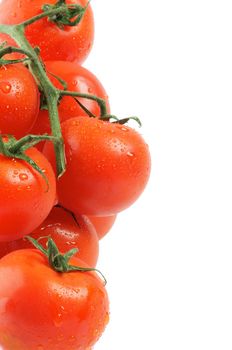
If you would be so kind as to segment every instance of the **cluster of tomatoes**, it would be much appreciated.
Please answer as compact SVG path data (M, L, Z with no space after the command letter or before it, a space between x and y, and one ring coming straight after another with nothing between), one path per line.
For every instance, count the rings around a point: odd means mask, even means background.
M101 335L109 319L109 303L104 280L95 268L98 256L99 240L110 230L118 213L132 205L142 192L148 180L150 171L150 157L148 147L139 133L119 120L110 118L110 108L106 92L99 80L90 72L81 66L91 49L94 35L94 26L92 9L86 0L55 1L51 0L3 0L0 4L0 23L12 28L13 37L2 30L0 34L0 54L6 52L0 59L0 259L0 346L5 350L90 350ZM51 83L58 89L82 93L83 97L63 96L54 108L58 109L66 162L66 171L59 177L56 169L57 155L54 150L49 111L43 101L51 97L43 95L43 87L38 80L29 54L6 49L7 47L20 48L15 27L45 12L49 14L25 26L25 33L19 32L37 53L38 59ZM94 96L105 101L106 117L102 118L100 106ZM72 15L76 9L80 11L80 17ZM40 140L37 135L46 135Z

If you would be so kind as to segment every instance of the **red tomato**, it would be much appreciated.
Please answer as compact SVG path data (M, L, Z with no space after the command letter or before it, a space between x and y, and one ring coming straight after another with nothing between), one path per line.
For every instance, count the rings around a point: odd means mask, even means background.
M105 100L109 114L110 110L108 97L104 88L98 79L89 71L76 63L60 61L45 62L48 75L53 84L58 88L63 89L63 87L59 81L49 73L51 73L63 79L67 84L68 90L83 93L92 94ZM84 111L72 97L65 96L63 97L59 106L59 112L60 120L64 121L71 118L85 115ZM36 123L32 129L32 133L37 134L50 133L50 126L48 112L43 110L39 114ZM97 102L84 98L78 98L79 101L92 113L98 117L100 114L100 109ZM41 145L39 145L39 146L41 150Z
M27 163L25 161L6 157L0 153L0 224L0 241L8 241L18 239L29 233L41 224L47 216L52 208L55 200L56 192L56 182L54 173L50 164L41 152L34 148L30 148L25 153L42 169L48 180L48 185L42 176Z
M116 219L117 215L112 215L110 216L100 217L92 216L88 216L89 219L94 226L95 228L99 239L103 238L110 230L112 227Z
M31 249L14 251L0 260L0 279L1 283L0 294L0 346L7 350L83 350L93 346L104 330L109 318L109 304L106 290L100 278L93 272L77 272L59 273L54 271L48 264L47 258L37 250ZM83 267L87 266L80 260L72 257L70 264Z
M64 253L73 248L78 248L78 252L76 256L92 267L95 267L97 262L99 249L98 238L95 228L87 218L76 214L76 223L72 215L72 214L63 209L58 207L54 207L49 215L41 225L30 234L31 237L35 239L46 236L50 236L54 240L60 251ZM33 246L26 238L9 242L0 242L0 258L12 251L20 249L33 248ZM38 241L46 248L46 243L47 239Z
M32 134L36 135L51 134L50 121L49 122L48 111L46 110L40 110L37 118L33 127L30 132ZM44 141L40 141L35 147L40 151L42 151L45 143Z
M92 9L89 5L80 23L75 27L66 26L62 29L60 28L54 23L45 18L34 23L26 28L26 36L33 47L38 46L41 51L41 56L43 60L62 60L75 61L82 63L88 55L92 47L94 35L94 25ZM5 24L18 24L42 12L41 8L45 4L55 4L57 0L3 0L0 5L0 23ZM67 3L83 5L83 7L87 4L87 0L67 0ZM0 42L4 42L4 37L2 37Z
M105 122L95 118L90 118L80 117L67 120L62 125L62 130L65 146L65 150L67 161L67 169L63 176L58 180L57 186L59 202L66 208L81 214L97 216L106 216L115 214L127 208L137 199L144 189L149 177L150 171L150 156L148 147L141 136L134 130L126 126L113 123ZM53 146L47 142L44 148L44 152L53 165L55 164Z
M5 134L12 134L17 138L24 136L29 132L36 120L39 110L39 92L35 81L32 75L27 68L25 68L21 63L16 65L0 66L0 133Z

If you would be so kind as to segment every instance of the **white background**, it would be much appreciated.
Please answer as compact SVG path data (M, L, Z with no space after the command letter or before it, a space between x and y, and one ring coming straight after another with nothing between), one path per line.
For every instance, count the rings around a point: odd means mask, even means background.
M93 0L92 5L95 12L96 28L95 46L85 65L99 77L109 93L113 113L123 116L138 114L144 122L142 132L150 146L153 162L153 171L149 185L140 200L131 208L120 215L112 231L101 243L101 253L98 266L107 277L111 308L111 322L94 350L232 350L232 219L232 121L232 2L221 0L158 0L128 0L124 1L108 0Z
M108 278L108 289L111 302L111 322L94 350L215 350L232 350L232 344L232 132L232 1L182 0L143 1L135 0L118 1L112 0L93 0L92 5L95 12L96 28L96 38L94 48L85 65L101 79L109 94L113 113L123 116L136 114L142 117L144 125L141 131L150 146L153 162L153 171L147 191L134 206L120 215L114 229L101 243L101 254L98 266Z

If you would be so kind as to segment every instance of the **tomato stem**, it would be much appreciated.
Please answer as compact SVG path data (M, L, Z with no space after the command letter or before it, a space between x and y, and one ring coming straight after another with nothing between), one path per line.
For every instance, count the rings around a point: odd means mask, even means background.
M46 134L42 135L28 135L15 142L9 147L9 151L12 153L17 153L18 151L23 149L24 151L29 148L35 145L41 141L48 140L55 142L54 141L54 137Z
M46 98L48 108L52 134L54 137L54 146L56 155L57 173L58 177L64 173L65 169L65 157L62 137L57 104L58 104L59 94L58 90L55 88L47 76L44 67L37 54L37 50L34 49L27 40L25 36L25 30L24 26L20 24L21 25L0 25L0 31L11 36L16 42L20 47L20 49L14 48L11 47L11 52L18 52L26 54L30 59L30 63L29 65L32 72L39 84L41 89L42 89ZM3 48L0 52L0 54L5 51ZM5 50L7 53L7 48Z
M94 95L82 93L65 90L59 90L60 95L63 96L79 97L95 101L97 102L100 108L100 112L101 116L102 117L107 114L107 109L106 105L105 100Z
M24 61L29 59L28 65L38 84L40 89L45 97L46 105L48 109L52 134L54 138L49 140L52 140L54 145L56 157L57 175L59 178L65 172L66 164L63 141L58 111L58 106L60 99L64 96L80 97L96 101L100 108L101 116L107 115L107 110L105 101L97 96L64 90L57 89L48 78L44 65L39 56L39 49L32 47L26 38L25 33L25 28L29 25L45 17L59 26L65 25L70 26L77 25L82 18L88 6L89 1L85 7L75 4L66 4L65 0L59 0L55 5L43 5L43 12L19 24L13 25L0 25L0 32L8 35L13 38L19 47L7 46L9 47L0 47L0 58L7 54L13 53L13 52L22 54L28 56L20 60L0 60L0 64L7 64Z
M21 25L25 27L34 23L37 21L42 19L46 17L55 16L57 14L62 15L62 13L67 13L67 6L62 5L56 8L52 8L46 11L25 21L20 24Z
M35 163L33 159L28 156L25 152L26 150L36 144L42 140L49 139L51 138L51 136L45 135L30 135L26 136L18 141L11 135L6 135L5 140L3 140L3 135L0 135L0 153L7 157L19 159L26 162L36 171L43 177L46 182L47 186L47 190L49 189L49 185L47 177L41 168Z
M63 273L73 272L77 271L82 272L89 272L94 271L98 273L103 279L104 284L108 283L107 282L105 277L104 276L98 269L89 267L82 267L68 264L70 260L78 251L77 247L70 250L64 254L60 253L60 252L56 244L51 237L48 237L46 245L47 249L44 248L39 242L39 240L37 240L29 236L24 237L27 238L34 246L36 248L41 252L48 258L49 264L56 272Z

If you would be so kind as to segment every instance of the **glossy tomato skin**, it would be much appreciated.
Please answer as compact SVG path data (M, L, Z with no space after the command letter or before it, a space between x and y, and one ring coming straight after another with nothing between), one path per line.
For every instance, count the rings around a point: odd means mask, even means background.
M0 66L0 134L12 134L17 138L24 136L30 131L38 116L40 99L39 96L39 92L35 81L29 70L21 64L15 65Z
M1 307L0 318L0 344L4 350L82 350L92 346L98 339L102 333L108 321L109 315L109 304L106 290L100 278L93 272L80 272L58 273L51 269L46 258L38 251L31 249L26 249L10 253L0 260L0 279L1 283L0 294L0 303ZM73 258L71 262L73 265L87 267L81 260Z
M115 222L117 215L113 215L109 216L102 217L92 216L88 216L88 218L94 226L95 228L99 239L102 239L111 229Z
M29 157L35 161L38 166L42 169L48 180L48 185L44 178L26 162L18 159L8 158L0 154L0 224L0 241L8 241L18 239L29 233L41 224L52 208L55 200L56 192L56 179L52 168L50 164L40 151L34 148L30 148L25 152Z
M88 55L92 47L94 35L94 23L92 10L90 4L78 26L71 27L65 26L62 30L55 24L51 22L46 18L38 21L30 25L26 28L26 36L33 47L38 46L41 51L41 56L43 60L60 60L77 61L78 63L82 63ZM0 23L5 24L18 24L42 12L41 8L45 4L55 4L57 0L3 0L0 5ZM87 0L67 0L67 3L72 4L79 4L86 7Z
M49 61L44 63L47 70L48 76L53 84L58 88L63 89L63 87L54 76L48 73L51 73L63 79L67 84L67 90L94 95L105 100L108 113L110 113L109 103L107 94L99 79L88 70L78 64L73 62L55 61ZM67 96L62 98L58 108L60 120L61 122L74 117L84 116L85 112L72 97ZM49 133L51 132L48 114L48 111L42 110L39 114L35 124L32 130L32 133L37 134ZM77 98L90 112L96 116L100 116L100 109L97 102L84 98ZM41 147L40 143L38 147Z
M146 185L149 177L151 163L148 147L141 136L134 130L124 125L114 124L93 118L85 118L81 117L67 120L62 125L62 130L65 146L67 162L67 169L65 173L58 181L57 186L59 201L62 205L72 211L87 215L98 216L104 216L113 215L127 208L139 197ZM43 151L54 166L54 151L50 144L46 143Z
M49 236L54 240L60 251L64 253L73 248L78 248L78 252L76 256L90 266L95 267L97 262L99 250L98 236L94 227L88 218L80 215L76 215L76 222L71 213L59 207L54 207L48 216L39 227L34 230L30 235L32 238L37 239L41 237ZM33 248L33 246L27 239L23 238L19 240L7 242L0 242L0 258L12 251L22 249ZM40 243L46 248L47 239L40 239Z

